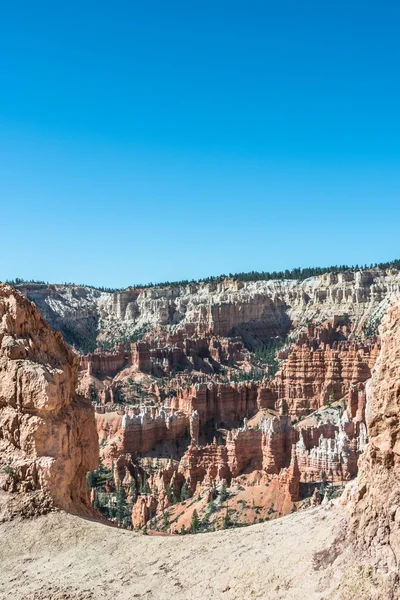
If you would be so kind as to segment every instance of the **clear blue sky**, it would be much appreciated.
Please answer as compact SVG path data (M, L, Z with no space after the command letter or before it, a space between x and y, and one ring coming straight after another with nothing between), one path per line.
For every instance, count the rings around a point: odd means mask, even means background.
M214 1L135 0L50 2L14 0L2 3L0 15L0 216L0 279L19 277L115 286L250 270L273 270L303 266L384 261L400 256L400 6L398 2L319 1Z

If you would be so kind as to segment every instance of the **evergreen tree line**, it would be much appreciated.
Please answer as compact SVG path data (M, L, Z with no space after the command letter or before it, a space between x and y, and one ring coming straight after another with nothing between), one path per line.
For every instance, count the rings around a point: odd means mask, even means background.
M297 267L290 270L276 271L256 271L222 274L218 276L213 276L197 279L159 282L155 283L151 282L146 284L136 284L128 287L140 289L155 287L172 287L183 286L191 284L206 283L214 284L222 282L227 279L232 279L236 281L249 282L276 280L283 280L288 279L301 281L311 277L322 275L328 273L332 273L336 274L346 272L353 272L359 270L376 269L400 269L400 259L396 259L392 261L381 263L375 263L360 265L336 265L328 267L307 267L305 268ZM123 291L128 288L114 288L101 286L101 287L88 284L76 284L72 282L64 282L62 285L91 288L103 292L114 293ZM24 284L42 284L46 285L46 282L38 280L25 280L22 278L16 278L13 280L5 280L11 285L16 286Z

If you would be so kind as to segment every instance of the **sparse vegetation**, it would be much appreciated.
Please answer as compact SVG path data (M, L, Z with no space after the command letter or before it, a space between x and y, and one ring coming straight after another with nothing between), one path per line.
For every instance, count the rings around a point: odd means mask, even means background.
M94 498L93 507L101 512L105 518L115 521L122 527L131 527L131 517L132 503L128 504L125 488L121 486L116 490L115 489L113 478L113 468L107 468L100 459L99 469L89 472L87 476L87 481L89 489L94 490ZM135 500L137 496L135 488L135 493L131 495ZM135 486L133 481L131 487Z
M266 375L265 370L256 368L252 369L248 372L238 369L230 373L229 381L233 383L247 382L256 381L262 381Z
M87 477L88 485L90 489L94 488L102 491L107 483L112 484L113 480L112 473L112 469L108 469L102 462L100 458L99 466L98 469L93 471L89 472Z
M116 493L116 498L115 515L116 519L121 526L127 526L131 524L130 511L126 499L126 494L124 489L121 485L118 489Z
M224 517L223 524L223 528L226 529L232 527L234 524L231 519L229 510L227 507Z
M279 364L276 358L277 352L284 347L287 342L288 341L280 338L271 338L267 344L263 346L256 350L253 354L253 359L258 363L265 366L268 366L269 375L274 376L277 372L279 368Z
M147 332L151 331L152 327L150 324L147 323L142 326L138 328L132 333L123 333L117 334L110 339L102 340L97 340L97 347L101 350L113 350L116 344L123 343L134 343L140 341L144 337Z
M14 468L9 465L8 465L3 468L3 473L4 473L11 476L15 475L15 471Z
M190 496L189 488L188 487L186 482L185 482L182 487L181 490L181 500L183 501L187 500Z
M363 326L362 331L362 332L366 338L377 336L379 332L379 326L381 322L382 318L382 315L377 315L371 319Z

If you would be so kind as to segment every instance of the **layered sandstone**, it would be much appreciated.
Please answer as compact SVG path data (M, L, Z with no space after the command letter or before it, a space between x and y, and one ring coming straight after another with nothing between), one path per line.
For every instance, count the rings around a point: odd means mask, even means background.
M205 497L210 501L216 489L225 483L231 491L248 489L251 497L253 486L269 488L262 507L266 515L271 507L280 514L287 514L293 507L294 503L300 499L300 484L301 474L293 441L295 433L288 417L273 417L262 422L261 427L249 427L246 418L242 428L222 432L222 437L202 446L197 443L200 418L195 412L190 420L191 442L179 460L156 458L137 459L133 453L123 454L121 450L110 458L116 461L117 468L114 474L116 487L122 485L132 492L132 485L135 490L135 500L132 515L132 521L135 527L141 527L152 518L158 518L168 509L175 510L174 505L177 499L183 497L183 488L192 498ZM144 492L144 481L147 487Z
M168 445L169 441L177 441L189 434L189 417L185 414L161 408L159 411L157 408L146 408L137 414L127 411L122 420L121 445L119 450L123 453L137 453L144 454L161 442Z
M80 371L86 371L88 376L94 376L101 379L113 377L123 369L132 367L134 371L148 374L158 377L167 377L182 371L194 371L209 374L219 373L222 365L228 365L236 361L242 361L250 355L239 338L200 337L196 336L189 338L182 336L166 335L163 339L149 334L146 340L133 343L117 344L113 351L103 351L99 350L80 356Z
M376 342L368 343L344 340L330 343L321 341L316 342L315 338L306 338L302 336L285 354L283 362L273 381L268 383L262 397L264 403L260 403L260 407L269 407L273 402L276 408L285 410L294 418L304 417L320 408L345 396L351 387L368 380L371 375L371 369L379 352L379 347Z
M237 425L243 418L254 415L258 408L258 391L259 387L255 382L234 384L228 383L197 383L193 385L180 385L175 394L170 400L171 407L190 415L195 409L198 413L201 425L211 421L221 427Z
M80 357L80 369L87 371L88 375L93 375L103 377L113 377L122 369L130 363L130 357L123 347L113 352L99 352L89 353L86 355Z
M400 386L400 304L398 301L389 311L383 321L381 328L382 348L367 389L367 407L366 411L369 439L366 451L360 461L360 473L358 477L358 485L352 505L353 510L351 526L353 539L359 551L372 559L374 564L390 571L398 585L398 572L400 561Z
M358 459L366 444L364 383L369 379L380 346L370 324L378 319L400 287L400 274L375 271L322 276L303 281L268 281L249 283L226 280L219 283L130 289L112 294L83 288L32 286L25 289L26 294L33 294L47 316L71 331L76 316L78 329L85 322L79 307L80 303L98 317L94 341L105 342L105 347L114 347L113 351L97 350L81 357L80 389L96 404L97 427L102 443L101 454L108 467L123 459L129 467L123 477L114 473L116 490L122 484L128 493L134 488L134 521L142 524L168 508L172 511L171 489L179 499L184 485L191 495L208 495L210 489L225 482L229 488L259 499L264 517L268 517L267 507L270 502L281 512L289 511L304 493L310 493L326 479L337 485L356 476ZM174 459L173 465L148 468L141 460L163 460L167 457ZM268 354L271 343L279 346L277 375ZM261 494L261 487L268 487L268 494Z
M347 315L352 323L352 331L359 332L368 321L384 312L394 296L400 292L400 275L396 272L368 271L335 275L329 274L302 281L264 281L244 283L227 279L218 284L196 283L180 286L161 286L137 289L129 288L121 292L109 293L85 287L55 285L23 284L20 289L39 306L49 323L61 330L69 341L76 338L77 343L90 341L95 346L97 338L113 342L131 336L134 332L148 328L162 332L181 332L180 337L212 335L222 337L240 335L248 346L254 348L267 341L272 336L285 334L290 328L298 333L310 321L318 323L342 315Z
M0 509L0 519L8 519L17 514L33 514L45 512L54 506L79 513L91 511L86 479L87 472L98 465L98 444L93 409L89 402L76 394L77 378L77 362L74 355L64 342L60 333L53 331L41 316L37 308L20 293L8 285L0 284Z

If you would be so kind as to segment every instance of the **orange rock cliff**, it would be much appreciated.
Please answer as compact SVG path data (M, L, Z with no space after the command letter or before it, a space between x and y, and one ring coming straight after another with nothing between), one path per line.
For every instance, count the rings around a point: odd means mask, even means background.
M98 465L98 446L93 407L84 397L77 395L77 360L58 332L53 331L41 316L37 308L19 292L7 285L0 284L0 520L6 520L16 515L26 516L46 512L52 508L57 507L81 514L92 513L86 479L87 472Z

